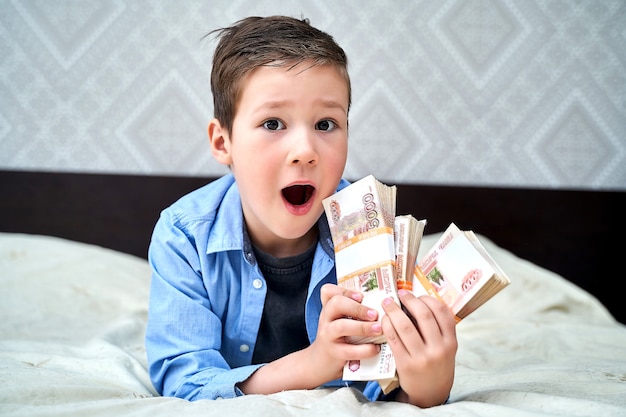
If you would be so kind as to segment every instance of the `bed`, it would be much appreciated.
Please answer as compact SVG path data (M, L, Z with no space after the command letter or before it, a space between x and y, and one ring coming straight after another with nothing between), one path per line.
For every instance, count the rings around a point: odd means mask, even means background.
M5 416L241 416L461 416L626 416L626 326L616 317L623 317L623 307L607 308L603 292L593 293L529 257L553 243L548 235L544 241L528 242L530 256L521 256L500 242L508 241L502 233L481 233L503 229L483 211L473 211L485 227L472 227L493 257L510 276L512 284L457 326L459 344L455 383L448 404L423 410L406 404L366 401L359 392L349 388L290 391L265 396L251 395L234 399L192 402L158 396L148 378L143 340L146 319L150 272L145 256L150 229L161 209L179 195L211 179L204 179L0 172L0 192L6 197L0 205L0 279L3 297L0 306L0 415ZM594 219L584 210L586 200L577 194L576 216L586 215L591 228L581 227L581 246L588 244L586 233L597 232L608 219ZM432 213L421 248L421 253L438 238L437 221L444 225L449 212L439 218ZM404 186L398 191L399 211L428 209L400 196L425 189ZM611 211L623 209L623 193L602 197L612 199ZM463 190L445 188L439 203L448 198L460 198ZM472 205L461 199L459 211L472 212ZM517 215L503 216L514 230ZM498 191L500 205L507 201L505 189ZM526 218L533 222L541 215L528 211ZM488 191L475 189L471 195ZM611 228L622 227L613 221Z

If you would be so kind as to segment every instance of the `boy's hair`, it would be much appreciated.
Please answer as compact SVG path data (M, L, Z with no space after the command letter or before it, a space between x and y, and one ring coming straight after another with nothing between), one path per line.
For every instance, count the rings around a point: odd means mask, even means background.
M211 31L206 36L217 33L219 42L214 53L211 75L211 87L214 105L214 117L231 133L237 103L241 93L241 83L244 77L260 66L292 67L304 61L309 61L314 65L334 65L345 78L348 89L348 109L351 102L351 87L347 67L347 57L344 51L334 40L332 36L310 25L308 19L300 19L284 16L272 16L268 17L248 17L238 21L232 26Z

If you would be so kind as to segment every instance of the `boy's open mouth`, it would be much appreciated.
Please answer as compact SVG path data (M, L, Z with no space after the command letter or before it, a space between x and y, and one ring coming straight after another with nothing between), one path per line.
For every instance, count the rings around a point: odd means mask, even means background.
M315 190L315 188L309 185L295 185L293 186L287 187L282 190L282 194L286 201L295 206L306 204L312 196Z

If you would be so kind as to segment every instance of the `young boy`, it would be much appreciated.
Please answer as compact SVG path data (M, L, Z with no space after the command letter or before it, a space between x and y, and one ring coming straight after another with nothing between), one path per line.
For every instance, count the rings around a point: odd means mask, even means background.
M393 352L401 387L385 398L427 407L444 403L448 397L453 383L457 341L453 316L443 304L431 297L415 297L404 290L398 295L405 310L390 300L383 301L385 316L379 322L376 311L361 305L362 295L336 286L334 252L322 200L348 184L342 177L348 149L348 114L352 96L346 55L331 36L309 25L307 20L278 16L262 18L250 17L218 31L219 40L214 56L211 78L215 118L207 125L212 155L232 172L185 196L163 211L155 227L148 255L153 272L146 340L149 368L153 384L160 393L192 400L226 398L247 394L266 394L289 390L351 385L358 386L371 401L383 398L377 381L359 384L340 380L345 361L370 357L378 353L378 344L347 344L345 336L372 336L384 334Z

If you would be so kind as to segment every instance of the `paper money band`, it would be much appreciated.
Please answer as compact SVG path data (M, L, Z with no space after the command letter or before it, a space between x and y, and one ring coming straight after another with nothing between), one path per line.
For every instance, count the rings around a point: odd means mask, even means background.
M392 281L393 273L393 268L396 262L389 260L373 265L368 266L359 270L351 272L350 274L342 276L338 275L338 283L341 284L363 274L371 271L377 274L377 279L380 272L384 269L388 267L387 275L387 280L390 284L386 287L395 288ZM360 288L359 285L355 285L349 288L355 289ZM386 288L379 288L381 291Z
M356 243L362 241L378 236L382 234L386 234L391 235L393 240L393 228L386 226L381 226L355 235L350 238L343 241L335 246L335 253L339 252ZM395 255L395 244L392 249L393 258Z
M339 278L354 274L358 271L365 271L374 269L376 265L392 263L395 263L395 247L392 227L380 227L354 236L335 247L336 271Z

